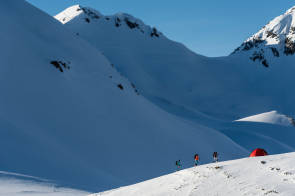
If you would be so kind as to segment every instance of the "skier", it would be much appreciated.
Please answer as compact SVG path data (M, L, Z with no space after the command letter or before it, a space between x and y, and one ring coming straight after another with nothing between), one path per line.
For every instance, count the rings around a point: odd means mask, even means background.
M219 153L215 152L213 154L213 159L214 161L212 162L218 162L218 154Z
M194 159L194 163L196 167L199 163L199 155L197 154L195 154Z
M182 165L181 166L181 161L179 160L177 161L176 162L177 170L180 170Z

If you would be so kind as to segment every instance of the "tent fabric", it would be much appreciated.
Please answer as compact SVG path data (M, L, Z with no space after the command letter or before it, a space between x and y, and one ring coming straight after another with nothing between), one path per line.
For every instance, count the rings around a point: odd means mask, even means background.
M250 155L250 157L265 156L267 156L269 154L263 149L258 148L254 150Z

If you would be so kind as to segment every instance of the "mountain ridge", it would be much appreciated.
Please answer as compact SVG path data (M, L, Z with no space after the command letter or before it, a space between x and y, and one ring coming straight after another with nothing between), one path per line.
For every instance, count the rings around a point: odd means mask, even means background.
M61 22L61 23L65 24L76 18L83 20L88 23L91 23L92 20L97 21L100 19L105 21L106 22L111 23L118 28L119 28L123 25L129 27L129 29L133 30L137 30L141 32L143 34L148 34L151 36L149 37L154 37L158 38L162 36L163 34L156 29L155 27L151 27L148 25L144 24L144 22L137 18L129 14L125 13L117 13L113 15L107 16L102 15L99 11L96 10L89 7L84 7L80 5L75 5L66 9L62 12L56 15L55 18Z
M69 30L86 40L99 50L114 64L116 69L138 87L138 89L144 96L154 100L156 99L163 100L181 107L192 108L201 112L207 115L218 115L219 118L224 118L216 108L223 107L220 103L223 102L224 107L222 111L229 112L225 119L237 120L241 116L249 116L254 114L267 112L276 110L289 115L288 107L279 108L278 104L274 103L274 97L270 95L274 93L278 95L277 91L282 91L277 85L281 83L287 86L285 81L289 76L280 81L275 66L268 72L262 67L257 67L250 66L256 64L253 60L257 61L262 55L255 55L252 60L246 53L240 52L240 55L236 54L225 57L220 57L210 58L199 55L190 50L183 45L173 41L163 36L158 39L147 39L138 31L136 32L127 28L115 28L114 23L109 24L100 19L91 23L87 23L81 18L74 18L64 24ZM289 67L281 72L292 70L288 59L280 59L276 58L273 63L281 63L278 61L287 61ZM251 102L257 102L264 103L266 107L258 103L253 106L249 107L243 107L244 103L251 104ZM274 86L275 92L270 92L267 86L267 82ZM231 103L227 103L226 96L235 96ZM60 20L63 12L55 17ZM261 61L268 67L267 61ZM255 77L250 76L255 72ZM257 87L251 89L254 84ZM227 78L221 77L226 74ZM215 86L219 86L218 90ZM173 93L177 90L177 94ZM257 110L253 110L256 106ZM247 111L250 107L251 111Z

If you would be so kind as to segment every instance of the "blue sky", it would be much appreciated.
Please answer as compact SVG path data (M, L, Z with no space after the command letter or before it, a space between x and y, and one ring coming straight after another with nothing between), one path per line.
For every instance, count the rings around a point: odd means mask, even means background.
M285 0L249 0L245 1L239 0L150 0L54 0L28 0L28 1L51 15L55 15L64 9L74 4L78 4L95 8L103 14L109 15L118 12L125 12L143 20L147 24L157 27L161 31L168 37L173 40L184 43L187 47L196 52L208 56L222 56L227 55L237 47L247 38L257 31L275 17L284 13L286 10L295 5L295 1Z

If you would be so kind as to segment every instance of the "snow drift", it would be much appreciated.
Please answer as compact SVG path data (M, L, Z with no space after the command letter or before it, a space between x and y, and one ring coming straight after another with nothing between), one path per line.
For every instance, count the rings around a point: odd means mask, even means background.
M288 117L285 115L280 114L276 111L272 111L270 112L259 114L252 116L244 118L237 120L238 121L255 122L267 123L274 124L282 125L287 126L295 126L295 122L293 118L289 117Z

